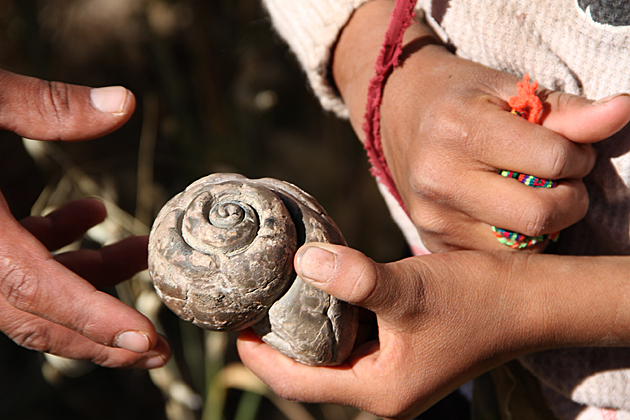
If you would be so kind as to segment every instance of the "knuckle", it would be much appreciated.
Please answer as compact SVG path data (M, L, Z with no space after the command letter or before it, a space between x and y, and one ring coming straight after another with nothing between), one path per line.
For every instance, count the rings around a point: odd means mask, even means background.
M354 283L352 288L349 292L349 296L352 301L359 304L364 304L372 302L375 300L377 288L377 283L378 273L374 263L367 263L362 266L358 274L354 279Z
M442 203L451 201L455 194L455 183L452 178L454 172L446 162L453 160L445 158L435 158L435 156L427 154L426 156L415 158L412 164L414 168L422 168L413 170L410 179L410 185L417 199L422 203Z
M15 331L8 336L17 344L25 348L32 350L44 352L49 352L51 345L51 341L48 328L42 323L38 321L33 322L24 323Z
M470 132L468 124L462 120L462 115L464 115L461 104L454 101L442 100L437 102L430 110L427 110L426 119L422 122L433 141L437 141L446 146L451 142L459 144L470 137Z
M570 144L567 142L554 142L551 151L548 156L547 161L547 166L549 169L549 177L553 179L563 178L567 168L570 155Z
M434 236L438 235L440 236L447 235L457 230L457 228L448 215L450 213L444 209L432 206L416 206L411 212L411 218L414 224L418 229L422 237L427 235Z
M67 84L42 80L40 88L40 97L41 108L40 112L47 121L55 125L49 129L52 131L57 130L56 137L62 139L62 131L65 124L69 118L71 112L70 93Z
M567 93L561 92L557 94L557 99L556 111L560 113L570 112L570 111L583 105L583 99L579 96Z
M18 265L9 266L1 281L1 287L2 293L6 300L13 306L19 309L27 312L36 305L38 297L38 285L39 279L35 272L25 267Z
M518 225L521 226L520 233L530 236L538 236L545 233L552 219L553 213L553 206L541 200L538 200L533 203L522 213Z

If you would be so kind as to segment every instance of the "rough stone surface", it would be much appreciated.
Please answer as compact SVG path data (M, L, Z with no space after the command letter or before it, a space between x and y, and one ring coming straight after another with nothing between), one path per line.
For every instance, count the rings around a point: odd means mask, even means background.
M237 174L213 174L195 182L165 205L154 222L149 241L149 269L158 294L167 306L180 317L206 329L224 331L233 331L252 326L258 335L268 344L302 363L313 365L335 365L344 361L352 349L358 324L357 309L303 282L293 270L293 258L297 248L304 243L313 241L345 244L343 236L315 199L294 185L269 178L251 180Z

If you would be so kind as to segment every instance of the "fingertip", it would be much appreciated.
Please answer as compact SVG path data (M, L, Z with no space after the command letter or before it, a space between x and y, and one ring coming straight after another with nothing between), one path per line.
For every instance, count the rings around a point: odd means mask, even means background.
M116 263L119 269L116 273L116 279L126 279L131 277L138 272L146 269L148 264L148 236L133 236L123 239L116 243L101 248L101 251L112 267Z
M171 349L169 344L166 338L162 334L157 334L157 340L156 344L152 350L153 352L157 352L166 362L170 360L171 354Z
M592 106L596 108L605 108L609 126L607 131L608 137L616 133L624 127L630 122L630 94L626 93L618 93L609 97L593 102Z
M270 349L256 333L250 328L248 328L239 332L236 344L238 354L244 362L254 358L260 357L265 353L266 347Z
M236 344L237 351L244 365L251 370L256 370L251 368L259 365L259 360L270 360L270 358L275 357L278 352L267 345L251 328L248 328L239 332Z
M47 214L46 217L54 218L61 215L68 216L75 221L77 216L90 221L94 225L101 223L107 218L107 210L105 204L99 199L95 197L83 197L69 202Z
M162 367L167 364L171 356L171 349L165 337L157 333L156 342L154 347L146 352L146 356L131 366L134 368L146 369L148 370Z
M298 250L295 259L295 267L299 276L312 285L346 302L363 306L369 309L374 297L374 292L377 288L378 269L376 263L361 252L345 246L322 243L308 243Z
M264 343L261 338L250 328L245 329L240 331L238 335L237 342L241 342L246 345L255 345Z
M295 259L295 267L298 274L302 279L316 283L327 283L332 277L336 269L337 261L337 254L331 249L325 246L329 244L320 244L310 243L301 247L296 254Z
M93 106L101 112L116 115L123 115L132 112L135 107L135 98L132 92L121 86L109 86L111 87L92 88L90 92L90 96Z
M136 247L142 250L146 253L146 258L144 259L148 258L148 254L149 236L147 235L139 235L137 236L133 236L128 238L129 241Z
M142 254L138 257L133 258L135 259L146 260L148 256L148 249L149 237L146 235L138 235L136 236L130 236L121 240L115 244L109 245L106 247L112 247L112 245L116 245L120 248L119 251L117 252L124 252L120 250L120 249L124 249L126 253L130 253L135 255L137 253Z
M169 359L163 355L159 354L157 355L149 356L135 363L130 367L149 370L164 367L167 363Z
M573 142L582 143L592 143L600 141L615 134L630 122L630 95L626 93L614 94L595 101L583 97L562 93L555 92L548 97L549 113L544 117L543 125L548 128L562 135Z

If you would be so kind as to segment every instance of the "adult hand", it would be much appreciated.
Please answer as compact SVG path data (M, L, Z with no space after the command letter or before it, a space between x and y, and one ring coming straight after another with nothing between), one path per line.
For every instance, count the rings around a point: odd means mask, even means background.
M146 268L147 240L142 237L130 238L97 251L83 250L61 254L53 258L50 252L74 241L106 216L104 205L96 200L84 199L69 203L45 217L30 217L19 223L11 215L4 198L0 195L0 315L0 330L23 347L71 358L90 360L102 366L155 368L164 365L170 355L168 344L157 333L152 323L137 311L98 289L115 284ZM0 70L0 128L31 139L75 141L95 138L113 131L127 121L135 106L134 96L121 86L97 89L35 79Z
M630 119L630 96L624 95L598 102L562 93L543 90L539 92L545 106L541 118L542 125L533 124L509 112L508 99L517 94L516 77L455 56L442 45L425 25L415 21L405 34L402 66L392 73L385 87L381 112L381 129L384 154L395 182L413 222L429 250L434 252L461 249L508 249L496 240L490 228L494 226L532 236L557 232L579 221L588 209L588 196L581 179L589 173L595 163L595 153L590 144L608 138L627 124ZM334 54L333 74L343 98L349 108L351 121L359 137L363 138L362 126L365 109L367 87L391 12L393 1L377 0L366 3L357 10L341 35ZM542 178L560 180L558 188L533 188L499 175L500 170L509 170Z
M568 346L610 346L630 343L630 310L627 304L627 271L630 266L630 259L625 257L567 257L526 253L462 251L415 257L388 264L378 264L357 251L343 246L310 243L302 247L296 256L295 266L299 276L311 284L343 300L367 309L375 314L378 327L378 340L356 343L354 351L343 365L332 367L312 367L295 362L265 344L249 330L240 334L238 348L242 362L282 398L314 403L329 403L353 406L385 418L412 418L472 378L515 357L544 349Z

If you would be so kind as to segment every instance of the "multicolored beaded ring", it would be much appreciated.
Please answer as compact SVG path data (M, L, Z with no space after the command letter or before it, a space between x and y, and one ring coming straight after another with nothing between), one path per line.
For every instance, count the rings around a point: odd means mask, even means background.
M542 103L535 92L538 86L537 82L529 83L530 74L525 74L522 81L517 83L518 95L509 99L508 103L512 109L512 113L524 118L533 123L538 123L539 114L542 109ZM514 249L523 249L529 247L546 240L556 241L559 236L559 232L552 234L548 234L537 236L529 236L499 228L493 226L492 229L497 239L502 243ZM513 178L526 185L536 188L553 188L557 186L557 181L540 178L533 176L506 170L502 170L499 175L509 178Z

